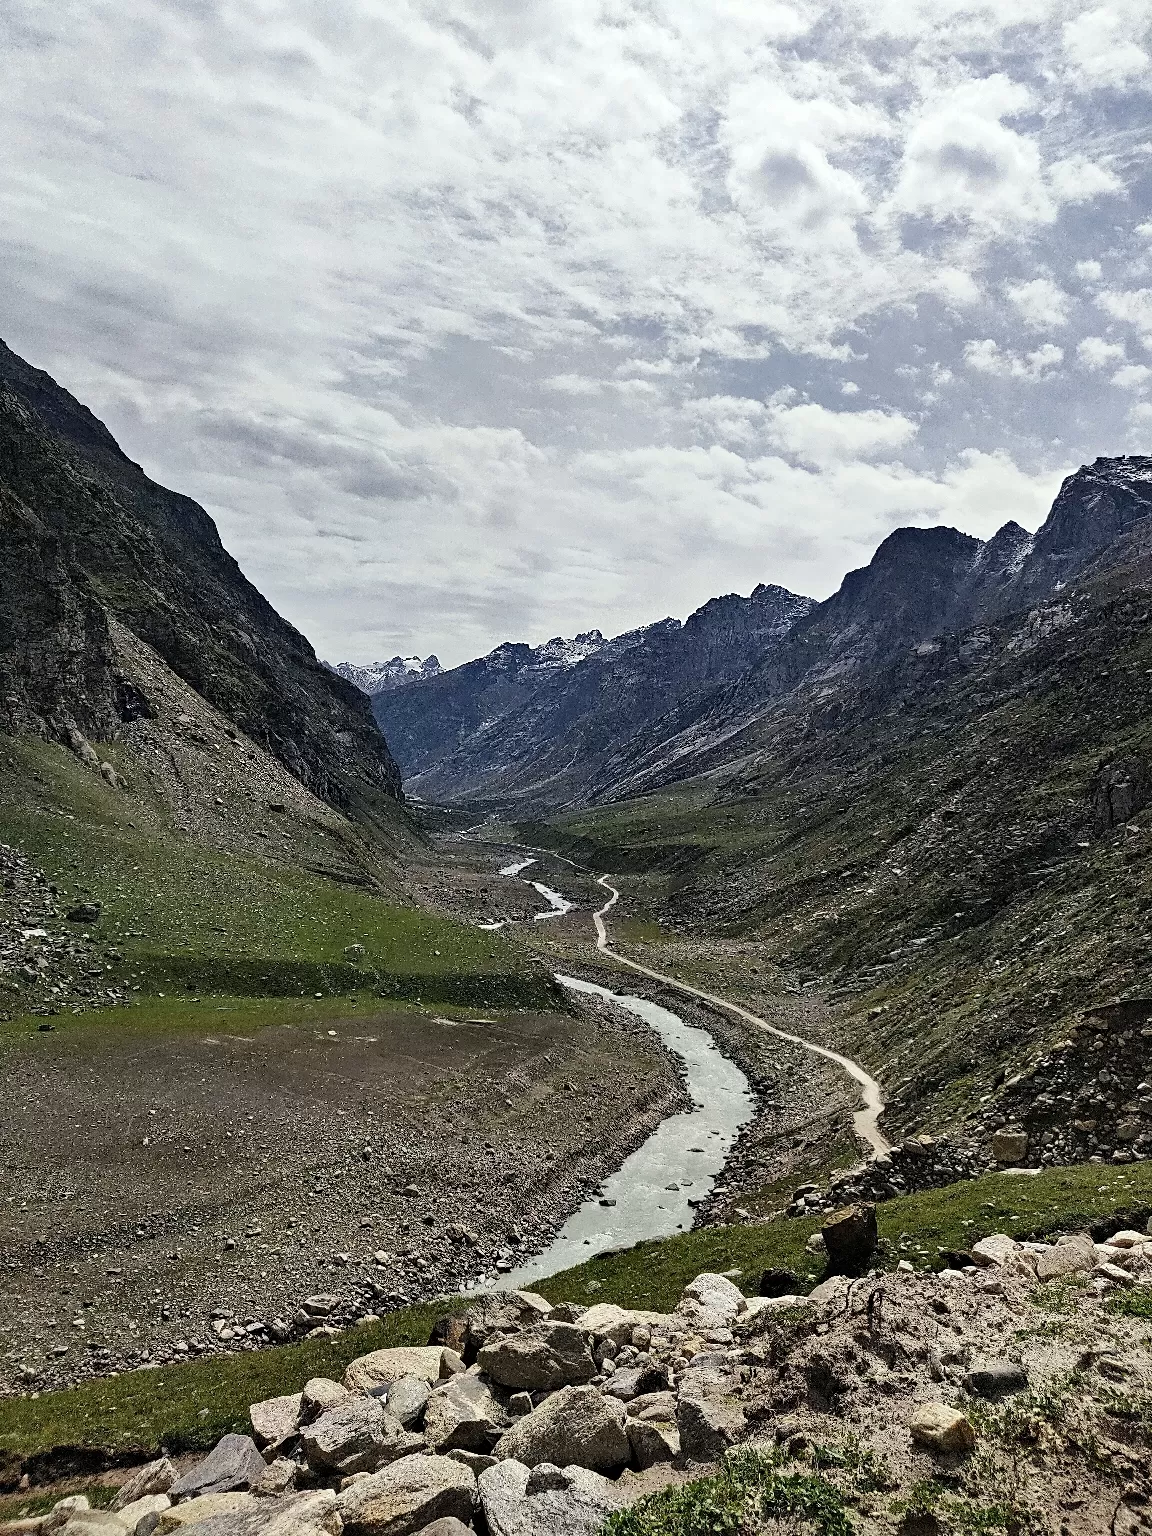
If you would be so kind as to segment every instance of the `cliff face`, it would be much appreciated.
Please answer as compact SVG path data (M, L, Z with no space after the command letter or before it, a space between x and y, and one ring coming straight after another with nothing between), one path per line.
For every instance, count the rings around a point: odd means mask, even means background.
M100 738L149 706L117 671L105 636L109 613L151 646L176 674L287 767L308 789L339 808L372 814L400 798L400 776L360 689L322 666L304 637L274 611L223 547L213 521L196 502L154 483L123 454L101 422L46 374L31 367L0 343L0 526L7 555L0 573L0 726L58 736L71 724Z

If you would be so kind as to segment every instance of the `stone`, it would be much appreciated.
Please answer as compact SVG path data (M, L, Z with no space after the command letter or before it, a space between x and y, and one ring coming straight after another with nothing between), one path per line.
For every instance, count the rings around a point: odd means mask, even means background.
M420 1377L409 1375L401 1378L388 1387L386 1401L388 1410L406 1429L415 1429L421 1422L431 1389L427 1381Z
M179 1531L221 1515L235 1516L241 1512L258 1507L259 1501L246 1493L219 1493L202 1495L175 1506L162 1514L156 1527L156 1536L168 1536L169 1532Z
M758 1296L747 1299L746 1310L739 1321L743 1322L750 1321L757 1316L768 1315L804 1306L808 1298L801 1294L785 1294L777 1296Z
M1025 1389L1028 1384L1027 1370L1020 1364L1004 1360L990 1360L973 1364L964 1377L964 1386L971 1394L990 1399L1008 1395Z
M371 1472L388 1463L424 1449L423 1437L406 1430L388 1411L379 1399L372 1397L351 1397L325 1413L301 1431L300 1444L308 1463L314 1470L348 1475L357 1472Z
M876 1249L878 1238L875 1206L868 1201L844 1207L828 1216L823 1223L821 1230L828 1256L828 1270L835 1274L858 1275L866 1269Z
M1129 1287L1134 1284L1134 1276L1125 1269L1114 1263L1105 1261L1095 1265L1094 1274L1099 1277L1120 1286Z
M991 1139L991 1150L993 1158L1000 1164L1011 1166L1020 1164L1028 1153L1029 1137L1024 1131L1001 1130L994 1133Z
M508 1419L486 1383L477 1375L463 1375L454 1378L431 1393L425 1409L424 1435L429 1448L441 1453L456 1449L485 1453L491 1450L508 1425Z
M759 1297L764 1298L775 1298L796 1293L800 1283L799 1278L793 1271L783 1268L769 1268L762 1272L759 1287Z
M615 1371L604 1385L603 1392L626 1403L639 1396L665 1391L669 1386L670 1378L668 1367L657 1362L649 1362L640 1366L628 1367Z
M909 1423L910 1434L915 1442L931 1450L947 1453L968 1453L974 1448L976 1441L973 1426L964 1414L955 1408L939 1403L927 1403L916 1407Z
M983 1267L1002 1266L1014 1255L1020 1252L1019 1244L1007 1234L993 1234L980 1240L971 1246L971 1254L976 1263Z
M744 1309L745 1300L739 1289L726 1276L710 1273L700 1274L684 1288L677 1311L692 1317L703 1326L730 1326Z
M296 1488L297 1474L301 1470L295 1460L280 1455L267 1465L264 1476L258 1483L253 1485L252 1492L261 1496L278 1496L291 1492Z
M1037 1274L1041 1281L1056 1279L1075 1273L1090 1273L1094 1267L1095 1261L1094 1244L1086 1233L1059 1237L1054 1246L1037 1255Z
M423 1529L419 1536L475 1536L472 1528L463 1524L460 1520L453 1516L448 1516L437 1520Z
M649 1311L627 1309L608 1303L600 1303L582 1311L577 1320L581 1331L599 1340L609 1339L618 1345L631 1342L633 1330L638 1327L656 1328L669 1326L673 1320L667 1315ZM558 1308L553 1310L553 1318L557 1316Z
M124 1522L120 1515L107 1511L90 1509L76 1512L60 1529L60 1536L129 1536L130 1529Z
M66 919L71 922L78 923L98 923L102 914L102 904L98 902L79 902L66 911Z
M172 1506L172 1501L166 1493L148 1494L122 1507L117 1513L127 1529L134 1536L146 1516L156 1515L157 1519L153 1524L158 1524L158 1517Z
M223 1512L192 1527L196 1536L337 1536L342 1528L335 1492L325 1489L301 1493L284 1499L257 1499L251 1508Z
M345 1371L342 1383L349 1392L368 1392L380 1387L388 1387L403 1376L414 1375L430 1383L441 1380L444 1349L440 1346L382 1348L352 1361Z
M676 1421L681 1451L689 1461L708 1462L718 1460L740 1436L746 1427L743 1411L734 1403L716 1398L698 1398L681 1396L677 1404Z
M580 1325L545 1321L520 1333L494 1340L481 1349L477 1358L478 1366L500 1385L510 1389L534 1391L584 1383L597 1374L596 1366Z
M169 1458L162 1457L139 1468L121 1485L110 1507L113 1511L117 1511L149 1495L168 1492L177 1479L177 1470Z
M641 1418L627 1418L626 1429L632 1453L632 1461L637 1469L644 1470L659 1463L673 1460L682 1452L679 1432L671 1422L649 1420Z
M553 1309L551 1304L541 1295L525 1290L518 1290L511 1293L511 1297L520 1309L521 1319L526 1323L540 1320L550 1315Z
M295 1393L265 1400L251 1405L249 1409L249 1417L253 1431L253 1437L259 1446L264 1447L281 1442L296 1432L300 1425L302 1413L302 1393Z
M566 1468L543 1464L533 1471L508 1460L482 1474L477 1484L490 1536L595 1536L605 1521L623 1502L620 1490L608 1480L584 1468L574 1466Z
M489 1467L497 1464L496 1459L493 1455L474 1452L461 1449L454 1449L445 1453L451 1458L470 1468L476 1476Z
M501 1438L494 1452L501 1459L515 1459L530 1468L545 1460L561 1467L574 1464L599 1471L614 1471L626 1465L630 1458L630 1447L624 1425L625 1412L622 1404L605 1398L592 1386L567 1386L553 1393L535 1410L517 1421Z
M349 1392L347 1388L336 1382L327 1378L311 1378L305 1385L301 1393L301 1422L305 1422L314 1418L348 1398Z
M203 1495L231 1493L247 1490L262 1477L266 1464L253 1440L248 1436L231 1433L224 1435L209 1455L175 1482L168 1490L174 1504Z
M361 1478L340 1493L337 1503L347 1536L410 1536L436 1521L450 1516L467 1525L477 1503L477 1481L471 1470L451 1458L413 1454L365 1478Z

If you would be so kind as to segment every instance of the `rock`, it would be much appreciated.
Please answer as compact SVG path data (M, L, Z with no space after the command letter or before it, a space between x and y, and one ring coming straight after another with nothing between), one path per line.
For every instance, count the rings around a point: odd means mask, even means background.
M460 1520L453 1516L448 1516L437 1520L423 1529L419 1536L475 1536L472 1528L463 1524Z
M543 1463L532 1471L514 1462L505 1462L481 1475L479 1482L480 1496L490 1536L595 1536L605 1521L623 1503L620 1490L605 1478L582 1467L561 1468Z
M454 1449L445 1453L451 1458L470 1468L477 1477L489 1467L497 1464L496 1459L493 1455L474 1452L461 1449Z
M991 1137L991 1147L992 1155L998 1163L1005 1165L1019 1165L1028 1153L1029 1137L1024 1131L1000 1130Z
M428 1447L440 1453L456 1449L485 1453L497 1442L508 1424L508 1419L485 1382L479 1376L465 1375L456 1377L434 1391L426 1402L424 1432Z
M690 1282L683 1291L677 1312L691 1317L702 1326L729 1327L744 1309L745 1299L733 1282L720 1274L703 1273Z
M722 1399L680 1396L677 1406L676 1419L682 1453L688 1460L702 1462L718 1460L745 1430L745 1420L743 1412L738 1405Z
M414 1375L432 1384L441 1379L444 1349L438 1346L400 1347L378 1350L352 1361L345 1371L343 1383L349 1392L367 1392L379 1387L387 1387L404 1376Z
M533 1391L588 1382L598 1371L580 1325L547 1321L517 1334L495 1340L481 1349L477 1358L479 1367L499 1384L509 1389Z
M177 1470L169 1458L161 1457L136 1470L119 1489L111 1505L112 1511L117 1511L149 1495L168 1493L177 1478Z
M299 1442L309 1464L314 1470L348 1475L357 1472L369 1472L424 1448L424 1438L405 1429L388 1411L379 1399L372 1397L350 1397L302 1429Z
M452 1516L466 1525L470 1520L477 1501L477 1481L471 1470L450 1458L413 1454L369 1476L358 1480L340 1493L337 1503L347 1536L410 1536L437 1520Z
M763 1298L775 1298L796 1293L800 1284L799 1277L790 1270L782 1268L770 1268L763 1271L759 1286L759 1295Z
M679 1432L671 1422L628 1418L625 1424L634 1464L641 1471L651 1466L674 1459L680 1454L681 1448Z
M301 1493L284 1499L256 1499L251 1509L226 1511L194 1526L195 1536L337 1536L342 1529L336 1495L332 1490L323 1489Z
M179 1531L221 1515L235 1516L244 1511L257 1508L260 1502L247 1493L219 1493L197 1496L162 1513L156 1528L156 1536L166 1536L170 1532Z
M581 1331L599 1340L609 1339L618 1345L630 1342L635 1328L639 1326L651 1328L668 1326L672 1320L666 1315L649 1311L625 1309L610 1303L600 1303L583 1311L577 1320ZM554 1318L560 1309L553 1309Z
M301 1422L305 1422L318 1416L346 1399L350 1395L348 1389L340 1384L327 1378L312 1378L305 1384L301 1394Z
M518 1290L511 1293L511 1297L520 1309L521 1320L525 1323L541 1320L549 1316L554 1308L542 1295L524 1290Z
M787 1311L792 1308L804 1306L809 1298L798 1294L785 1294L771 1297L763 1296L748 1298L745 1312L739 1320L743 1323L761 1315Z
M297 1474L301 1469L293 1459L281 1456L269 1463L261 1480L253 1486L252 1492L261 1496L278 1496L291 1492L296 1488Z
M520 1419L502 1436L494 1451L500 1459L514 1459L529 1467L545 1461L561 1466L577 1465L600 1471L616 1470L627 1464L630 1457L628 1437L623 1426L624 1410L621 1404L604 1398L595 1388L584 1386L567 1386L555 1392L531 1413Z
M969 1420L958 1409L939 1403L920 1404L914 1411L908 1427L913 1440L929 1449L947 1453L967 1453L975 1447L975 1433Z
M604 1393L625 1402L640 1396L667 1390L670 1380L668 1367L655 1361L634 1367L626 1367L614 1372L603 1387Z
M1007 1234L993 1234L980 1240L971 1247L972 1256L976 1263L984 1267L1003 1266L1009 1258L1020 1252L1019 1244Z
M1059 1237L1054 1246L1037 1255L1037 1274L1041 1281L1056 1279L1074 1273L1091 1273L1095 1263L1094 1245L1091 1238L1085 1234Z
M406 1429L415 1429L421 1422L431 1389L427 1381L419 1377L409 1375L400 1378L388 1388L386 1401L388 1410Z
M159 1515L171 1508L172 1501L166 1493L148 1494L122 1507L118 1514L128 1531L135 1536L141 1523L148 1516L155 1515L157 1519L153 1524L158 1524Z
M973 1365L964 1377L964 1386L972 1394L991 1399L1024 1390L1028 1383L1027 1370L1021 1365L1007 1360L990 1360Z
M1094 1269L1094 1275L1120 1286L1129 1287L1134 1284L1134 1276L1125 1269L1114 1263L1105 1261L1097 1264Z
M109 1511L91 1509L77 1512L60 1528L60 1536L129 1536L130 1529L124 1522L120 1516Z
M102 914L102 904L97 902L79 902L66 911L66 919L71 922L78 923L95 923L99 921Z
M844 1207L827 1217L821 1228L828 1256L828 1270L835 1274L857 1275L865 1270L875 1251L878 1241L875 1205L868 1201Z
M262 1477L266 1464L252 1439L248 1436L232 1433L224 1435L209 1456L172 1484L168 1491L175 1505L202 1495L231 1493L248 1489Z
M261 1447L279 1443L295 1433L301 1423L302 1409L302 1393L294 1393L254 1403L249 1407L249 1416L255 1441Z

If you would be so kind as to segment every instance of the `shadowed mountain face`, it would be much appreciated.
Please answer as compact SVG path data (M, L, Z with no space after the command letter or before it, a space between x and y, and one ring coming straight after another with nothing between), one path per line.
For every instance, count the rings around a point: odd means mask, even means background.
M542 665L538 653L514 644L376 703L375 709L413 791L432 800L477 799L538 813L643 793L732 761L748 748L748 733L766 710L808 705L946 633L958 633L1027 608L1060 590L1152 512L1152 458L1098 459L1067 478L1045 523L1034 538L1012 521L984 542L947 527L898 529L881 544L868 566L848 574L837 594L818 604L775 587L758 587L748 600L733 596L710 602L682 626L671 620L620 637L562 667Z
M309 790L341 809L389 817L400 794L400 776L359 689L321 666L309 644L252 586L223 547L212 519L194 501L155 484L119 448L105 427L66 391L0 343L0 528L5 554L0 574L0 729L65 739L69 727L106 740L125 722L149 711L148 701L122 672L109 636L109 614L147 643L180 678L286 766Z

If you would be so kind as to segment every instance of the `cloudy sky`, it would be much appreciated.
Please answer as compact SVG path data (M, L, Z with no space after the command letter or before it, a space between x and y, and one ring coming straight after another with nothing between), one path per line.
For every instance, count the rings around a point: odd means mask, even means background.
M509 638L537 640L594 626L612 633L767 579L822 597L897 524L946 521L985 536L1010 515L1034 528L1064 473L1098 454L1152 450L1152 4L1027 0L983 6L940 0L279 0L8 0L0 166L0 336L88 402L153 476L202 500L250 576L331 660L436 652L451 665Z

